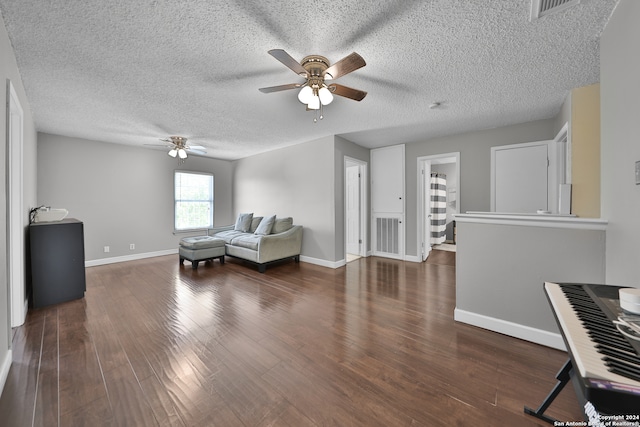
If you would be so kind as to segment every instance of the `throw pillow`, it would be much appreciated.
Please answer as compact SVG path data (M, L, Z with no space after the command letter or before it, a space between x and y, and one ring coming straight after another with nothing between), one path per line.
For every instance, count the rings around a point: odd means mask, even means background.
M234 228L234 230L244 232L248 232L251 226L253 215L253 213L240 213L236 221Z
M293 227L293 222L292 217L286 217L284 218L280 218L276 219L273 228L271 232L273 234L277 234L288 230Z
M259 216L254 216L252 220L251 226L249 230L250 233L254 233L259 225L263 217Z
M262 219L259 225L255 231L256 236L257 235L266 235L270 234L274 224L275 220L275 215L267 217L265 217Z

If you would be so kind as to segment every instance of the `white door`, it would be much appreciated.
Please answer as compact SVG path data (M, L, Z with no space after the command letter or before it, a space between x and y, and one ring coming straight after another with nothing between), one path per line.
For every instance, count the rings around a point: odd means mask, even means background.
M346 168L345 179L346 189L345 193L346 199L346 216L345 220L346 226L346 249L347 253L361 255L361 251L360 247L361 243L360 228L361 230L360 222L361 212L360 201L361 197L360 192L360 166L356 164L349 164Z
M535 213L539 210L548 210L548 167L549 163L548 142L521 144L507 147L492 147L493 179L493 208L494 212L517 213Z
M397 145L395 146L387 147L371 150L372 197L372 212L398 213L404 213L404 145Z

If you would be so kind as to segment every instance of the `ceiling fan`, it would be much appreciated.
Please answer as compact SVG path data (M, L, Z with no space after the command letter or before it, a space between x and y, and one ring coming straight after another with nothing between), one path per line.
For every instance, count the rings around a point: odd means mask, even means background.
M307 56L299 63L285 51L281 49L271 49L268 53L307 81L301 83L296 83L260 88L261 92L268 93L291 89L302 88L298 95L299 102L306 104L307 110L322 110L322 106L332 102L334 94L360 102L366 96L367 92L334 83L328 81L337 79L366 65L364 59L358 54L354 52L335 63L331 66L327 58L319 55L313 55ZM324 118L320 112L320 119Z
M144 145L156 146L160 146L165 147L170 149L168 155L172 157L177 157L183 161L187 158L187 152L195 154L206 154L206 148L202 146L194 145L187 145L187 138L179 136L170 136L170 137L159 140L168 143L163 145L157 144L146 144Z

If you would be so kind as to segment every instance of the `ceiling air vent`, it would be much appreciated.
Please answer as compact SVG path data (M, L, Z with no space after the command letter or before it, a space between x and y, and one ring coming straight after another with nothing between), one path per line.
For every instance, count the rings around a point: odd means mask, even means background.
M580 3L580 0L531 0L531 10L530 21L536 20L546 15L552 14L560 11L572 6L574 6Z

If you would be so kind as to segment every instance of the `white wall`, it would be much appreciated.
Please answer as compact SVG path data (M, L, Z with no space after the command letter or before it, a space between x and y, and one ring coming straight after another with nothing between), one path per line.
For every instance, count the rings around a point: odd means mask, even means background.
M0 199L0 223L6 225L7 200L6 185L7 181L6 158L7 149L5 137L7 133L6 121L7 113L7 80L11 81L16 91L24 112L23 147L23 198L25 206L23 221L26 230L28 223L28 209L36 204L36 131L29 103L25 93L11 44L3 21L0 16L0 137L2 147L0 151L0 190L3 195ZM8 298L7 261L6 247L7 243L6 226L1 226L0 231L0 390L4 384L11 361L11 328L9 319L10 307Z
M334 183L335 179L334 162L334 136L329 137L260 154L236 161L234 168L234 213L249 212L262 216L275 214L279 217L292 216L295 224L303 226L302 256L324 261L332 262L336 260L335 241L335 198Z
M640 185L635 185L634 168L635 162L640 160L640 126L638 100L640 100L640 55L638 55L638 40L640 40L640 2L636 0L621 0L602 34L601 43L601 192L601 216L609 221L606 245L606 283L618 285L640 287L640 190Z
M38 137L38 204L67 209L70 217L84 221L86 261L91 261L164 251L177 250L179 240L184 234L174 234L173 222L174 170L185 170L214 173L214 222L217 226L232 223L232 162L194 156L189 156L183 165L163 151L40 133ZM103 253L103 246L110 246L110 253ZM131 243L135 243L135 250L128 250Z

